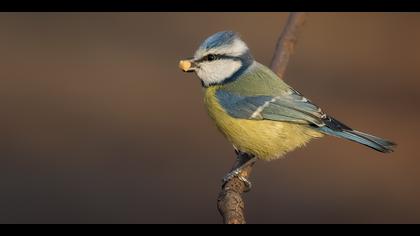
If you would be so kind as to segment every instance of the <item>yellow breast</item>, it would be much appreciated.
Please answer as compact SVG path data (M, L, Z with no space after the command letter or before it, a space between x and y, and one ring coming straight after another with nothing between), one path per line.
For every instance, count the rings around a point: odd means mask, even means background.
M206 89L204 101L208 111L209 116L215 121L217 127L236 148L241 151L252 154L263 160L271 160L279 158L288 152L293 150L298 147L305 145L310 139L323 136L322 134L306 126L291 123L266 120L256 120L238 119L230 116L221 106L215 95L218 88L217 86L213 86Z

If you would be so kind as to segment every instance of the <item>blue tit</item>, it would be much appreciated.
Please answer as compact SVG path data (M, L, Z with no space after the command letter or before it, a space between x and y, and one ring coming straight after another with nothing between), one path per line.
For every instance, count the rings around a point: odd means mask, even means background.
M287 153L306 144L312 139L330 135L359 143L383 153L391 152L395 143L378 137L355 130L323 112L323 110L283 81L270 69L254 60L248 47L235 32L224 31L216 33L205 40L196 51L193 58L179 61L179 67L185 72L195 72L204 88L204 102L209 114L222 134L230 141L238 152L246 153L256 158L269 161L283 157Z

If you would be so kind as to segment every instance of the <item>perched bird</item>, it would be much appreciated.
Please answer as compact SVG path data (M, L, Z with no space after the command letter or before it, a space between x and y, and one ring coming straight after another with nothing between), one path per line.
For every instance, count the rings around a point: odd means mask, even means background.
M378 137L355 130L328 115L319 107L283 81L270 69L254 60L248 47L235 32L225 31L216 33L205 40L196 51L193 58L179 61L179 67L185 72L195 72L201 81L204 91L204 100L209 115L214 121L219 129L233 145L237 152L245 153L252 157L268 161L280 158L289 152L304 145L312 139L321 137L326 134L360 143L383 153L391 152L395 143Z

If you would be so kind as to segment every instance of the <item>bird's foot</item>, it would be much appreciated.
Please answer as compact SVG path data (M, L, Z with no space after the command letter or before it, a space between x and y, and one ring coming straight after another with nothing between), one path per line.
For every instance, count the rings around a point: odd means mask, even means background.
M236 169L230 172L226 175L225 176L222 181L223 181L223 185L224 185L232 179L236 177L240 180L245 184L245 188L244 192L247 192L251 190L252 186L252 184L250 180L249 181L246 177L239 175L241 174L241 170Z
M248 167L248 166L253 164L256 162L257 158L251 155L245 153L239 152L238 155L238 160L236 165L233 170L228 173L228 174L224 176L223 180L223 186L232 179L236 177L240 180L245 184L245 188L244 192L247 192L251 190L252 186L252 182L242 175L241 174L244 168Z

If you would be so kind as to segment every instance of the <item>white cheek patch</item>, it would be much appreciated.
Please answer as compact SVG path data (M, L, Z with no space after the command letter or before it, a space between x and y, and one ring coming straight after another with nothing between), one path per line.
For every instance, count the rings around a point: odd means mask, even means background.
M239 70L242 65L241 61L229 60L215 60L217 61L206 62L202 62L196 72L198 76L203 82L207 87L211 84L215 84L220 83L231 76L237 71Z

